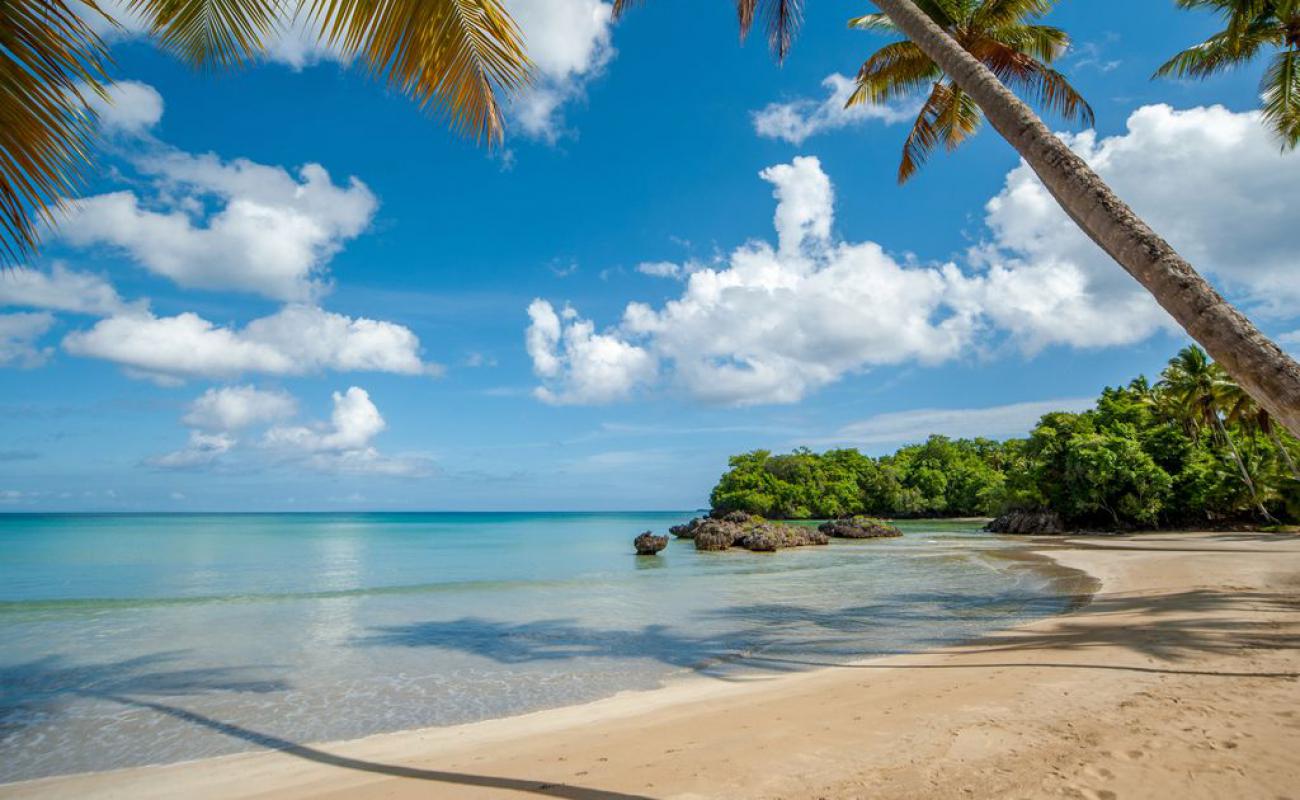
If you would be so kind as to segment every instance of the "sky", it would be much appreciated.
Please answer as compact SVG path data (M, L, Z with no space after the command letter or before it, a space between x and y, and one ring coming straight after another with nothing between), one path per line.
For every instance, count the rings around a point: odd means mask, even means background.
M915 101L845 113L841 103L861 62L889 38L847 29L844 22L871 6L813 1L789 60L776 65L760 36L738 43L733 10L726 1L656 0L615 23L602 0L509 0L539 71L534 87L511 103L506 145L484 150L291 30L257 66L219 76L191 71L126 28L113 36L114 102L101 108L96 175L30 264L0 276L0 508L11 511L516 510L692 509L703 505L732 453L851 446L879 455L934 433L1002 438L1025 434L1045 411L1084 409L1103 387L1157 372L1186 339L1142 289L1070 224L1010 147L988 128L955 153L939 153L903 188L894 176ZM1172 0L1062 0L1049 19L1073 34L1073 47L1058 63L1096 110L1095 131L1048 119L1135 209L1287 349L1300 350L1300 275L1293 259L1300 155L1282 153L1257 119L1259 64L1200 83L1149 79L1162 60L1214 31L1212 17L1175 10Z

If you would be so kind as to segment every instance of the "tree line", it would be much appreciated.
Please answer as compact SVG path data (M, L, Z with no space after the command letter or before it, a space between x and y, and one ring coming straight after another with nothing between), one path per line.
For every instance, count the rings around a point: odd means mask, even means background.
M804 447L782 456L760 449L733 457L710 497L714 509L745 511L773 518L832 518L858 514L893 517L995 516L1012 511L1052 511L1071 527L1178 527L1239 522L1272 523L1300 521L1300 442L1280 427L1197 346L1179 351L1153 385L1143 376L1124 386L1104 389L1093 408L1080 413L1056 412L1045 414L1027 437L998 441L986 438L954 439L938 435L875 459L851 448L816 453Z

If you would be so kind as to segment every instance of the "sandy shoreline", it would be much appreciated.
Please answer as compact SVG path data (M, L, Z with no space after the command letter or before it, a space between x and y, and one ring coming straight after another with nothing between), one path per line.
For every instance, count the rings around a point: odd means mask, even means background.
M575 798L1124 797L1281 797L1300 794L1300 537L1283 534L1163 534L1116 538L1038 541L1032 549L1100 580L1100 591L1086 608L982 638L968 645L787 675L728 682L703 678L652 692L629 693L592 704L461 726L381 735L351 742L307 746L268 742L287 748L178 764L54 778L0 786L0 797L391 798L546 796ZM243 739L256 734L198 716L190 721Z

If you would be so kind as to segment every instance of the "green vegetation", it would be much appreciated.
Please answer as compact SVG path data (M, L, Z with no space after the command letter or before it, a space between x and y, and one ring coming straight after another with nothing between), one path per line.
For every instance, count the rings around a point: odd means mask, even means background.
M761 450L734 456L710 498L715 509L744 511L774 518L835 518L860 514L893 517L993 516L1015 510L1056 512L1069 526L1117 528L1189 526L1243 521L1273 524L1300 520L1300 442L1275 426L1269 417L1197 347L1188 347L1172 359L1155 386L1140 377L1124 387L1106 388L1092 409L1081 413L1056 412L1045 415L1027 438L999 442L988 439L950 439L939 435L876 459L851 448L817 454L805 448L784 456Z

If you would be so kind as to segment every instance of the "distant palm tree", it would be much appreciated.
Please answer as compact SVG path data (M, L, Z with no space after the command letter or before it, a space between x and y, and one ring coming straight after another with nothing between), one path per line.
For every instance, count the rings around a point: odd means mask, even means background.
M1226 300L1200 274L1130 208L1084 160L1070 149L990 68L963 47L913 0L870 0L896 27L941 68L946 76L981 108L986 118L1033 170L1049 193L1080 229L1137 281L1198 342L1286 429L1300 438L1300 365ZM803 0L762 0L772 30L780 32L778 55L784 58L793 21L798 22ZM744 33L748 8L750 23L759 0L736 0ZM615 0L616 14L642 0ZM1005 0L1000 4L1018 5L1020 0Z
M1266 50L1276 50L1260 83L1263 116L1286 149L1294 149L1300 142L1300 0L1175 0L1178 7L1184 9L1207 9L1218 13L1224 20L1225 28L1206 40L1179 53L1159 68L1154 77L1172 76L1204 78L1252 60Z
M1047 66L1068 49L1070 38L1062 29L1034 22L1051 10L1057 0L918 0L918 6L965 50L980 60L1005 84L1066 119L1090 126L1095 122L1092 109L1062 74ZM940 142L951 152L979 128L984 116L977 103L913 42L906 39L883 46L864 63L856 77L857 86L846 104L884 103L930 89L904 145L898 180L902 184L912 177ZM885 13L873 13L850 20L850 28L896 34L900 31Z
M1300 482L1300 468L1290 451L1291 446L1283 439L1268 412L1258 405L1250 395L1234 382L1225 377L1219 388L1220 399L1228 422L1235 424L1249 432L1260 432L1268 436L1293 478Z
M1265 519L1272 519L1259 497L1256 485L1231 434L1225 425L1221 413L1225 394L1226 374L1199 347L1190 346L1182 349L1167 365L1159 384L1191 434L1196 435L1201 428L1209 428L1215 440L1227 445L1255 505Z
M209 69L241 66L260 55L270 37L289 24L304 22L320 41L362 61L369 73L421 104L442 110L456 129L478 140L499 141L504 128L498 93L515 91L527 82L530 68L517 27L499 0L126 0L126 13L143 21L157 42L196 68ZM0 0L0 265L15 263L36 249L42 223L54 223L59 201L75 192L90 163L94 116L89 102L106 94L110 58L96 27L119 24L98 0Z

